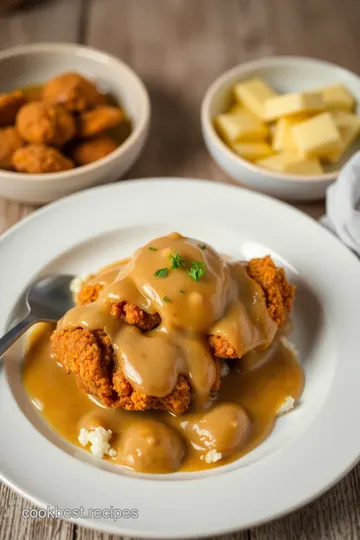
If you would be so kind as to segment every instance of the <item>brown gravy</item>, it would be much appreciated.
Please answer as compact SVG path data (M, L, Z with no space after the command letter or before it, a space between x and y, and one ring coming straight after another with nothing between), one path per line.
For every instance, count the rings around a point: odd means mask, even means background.
M110 444L118 454L111 459L117 464L143 472L193 471L211 468L233 461L258 445L270 434L277 416L277 410L288 395L299 400L304 384L303 373L293 354L282 342L280 333L268 312L261 287L249 277L243 263L227 261L218 255L211 247L175 233L156 239L136 252L132 258L109 266L87 283L101 284L102 289L97 300L91 304L71 309L58 324L59 329L87 328L91 330L104 329L110 338L121 369L134 388L151 396L164 397L174 389L179 374L184 374L191 385L194 399L189 410L179 417L160 411L133 412L103 407L77 388L74 377L66 372L51 354L50 337L54 326L43 324L32 330L27 343L23 371L23 381L33 403L53 428L66 439L77 445L80 428L92 429L100 425L113 432ZM110 314L111 303L125 300L152 314L159 313L162 323L152 331L144 333ZM215 367L207 340L207 334L220 336L231 343L240 359L227 361L230 371L222 379L220 389L216 394L211 392L215 377ZM198 280L191 279L188 272L195 260L206 269ZM170 255L180 254L183 262L173 268ZM209 451L223 459L213 462L209 457ZM167 269L163 278L156 275L158 269Z

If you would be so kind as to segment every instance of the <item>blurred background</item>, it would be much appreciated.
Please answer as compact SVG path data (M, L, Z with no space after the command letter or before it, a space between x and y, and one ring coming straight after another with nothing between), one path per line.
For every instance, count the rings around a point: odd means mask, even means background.
M360 0L243 0L0 0L0 49L36 41L65 41L83 43L112 53L131 65L144 81L149 90L153 109L151 132L145 151L133 169L128 173L128 177L164 175L199 176L222 181L226 176L212 161L205 150L200 131L199 110L201 100L209 84L226 69L249 59L279 54L312 56L332 61L360 73Z

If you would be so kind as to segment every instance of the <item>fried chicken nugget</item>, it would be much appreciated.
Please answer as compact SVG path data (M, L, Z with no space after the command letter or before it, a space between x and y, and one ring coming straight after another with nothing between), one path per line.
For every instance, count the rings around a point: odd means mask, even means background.
M78 387L95 396L103 405L114 408L122 408L129 411L143 411L149 409L167 410L177 415L182 414L188 408L191 398L191 388L184 376L180 375L173 391L167 396L160 398L149 396L134 389L124 376L121 370L117 365L110 339L102 330L92 332L82 327L70 330L55 331L52 336L52 347L57 359L61 363L68 373L74 373Z
M99 134L106 130L114 127L120 124L124 118L124 112L118 107L107 105L103 105L95 108L80 115L78 119L78 135L82 138L89 138Z
M17 149L12 156L12 164L16 171L33 174L50 173L58 172L72 169L74 166L73 162L56 149L45 145L37 144L33 144Z
M55 105L40 101L34 101L24 105L19 111L16 118L16 126L19 133L22 138L30 143L49 144L49 145L62 146L74 137L76 131L74 118L65 108L60 105Z
M51 103L61 103L68 111L81 112L86 110L106 103L106 97L100 93L92 82L76 73L65 73L52 79L45 84L42 91L42 98Z
M86 141L78 143L73 149L71 153L72 157L76 164L80 166L88 164L98 160L104 157L114 151L118 146L118 145L110 136L102 135Z
M12 157L15 151L23 146L23 141L19 136L15 128L11 127L0 129L0 168L9 170L12 169Z
M0 126L5 126L14 125L16 116L20 108L25 102L25 98L24 93L20 90L15 90L15 91L7 93L0 94Z

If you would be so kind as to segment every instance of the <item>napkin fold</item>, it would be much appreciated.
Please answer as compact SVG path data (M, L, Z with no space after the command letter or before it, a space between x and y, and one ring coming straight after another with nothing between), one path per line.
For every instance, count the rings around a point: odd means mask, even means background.
M326 195L326 215L321 218L320 222L334 233L351 249L360 257L360 152L357 152L347 163L344 168L340 171L338 178L327 190Z

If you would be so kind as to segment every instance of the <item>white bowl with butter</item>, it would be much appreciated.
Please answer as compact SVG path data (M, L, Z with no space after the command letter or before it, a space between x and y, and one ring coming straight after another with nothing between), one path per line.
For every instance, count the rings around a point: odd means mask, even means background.
M257 60L237 66L221 76L210 86L203 100L201 111L202 131L207 148L217 164L233 178L241 183L276 197L295 200L314 200L323 198L327 188L337 177L339 171L353 153L360 149L360 138L355 139L360 130L360 120L353 115L360 115L360 77L346 69L324 61L309 58L284 56ZM303 155L304 159L294 158L294 145ZM225 133L234 139L225 143L219 133ZM322 105L319 101L318 89L322 89ZM239 103L232 106L232 110L228 113L234 101L234 93ZM238 121L231 113L237 108Z

